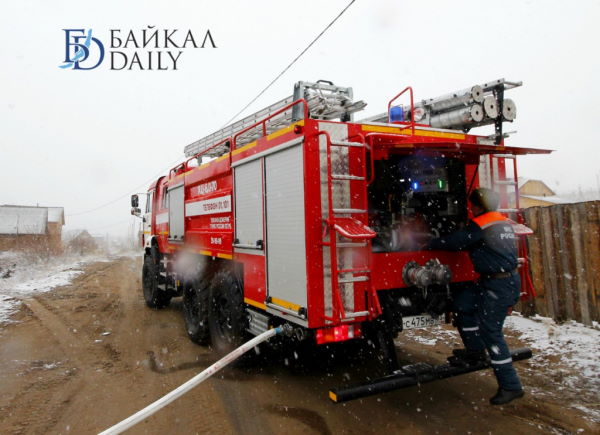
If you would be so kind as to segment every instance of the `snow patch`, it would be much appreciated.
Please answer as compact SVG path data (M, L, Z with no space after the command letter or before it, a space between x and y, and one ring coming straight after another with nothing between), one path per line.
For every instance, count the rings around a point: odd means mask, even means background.
M430 346L435 346L439 342L444 343L448 343L456 340L460 340L458 332L453 329L448 329L443 325L438 325L428 328L420 328L404 330L400 333L400 337L407 337L414 341Z
M555 323L552 319L539 316L529 318L513 315L506 318L506 326L518 332L522 340L527 341L530 347L538 351L534 355L533 360L545 365L553 366L543 358L560 356L562 362L577 369L577 378L583 376L600 390L600 355L598 351L600 343L600 331L583 325L574 321L569 321L559 325ZM567 378L567 383L573 383L574 379Z
M85 265L95 262L112 261L105 256L85 256L81 257L61 256L46 258L33 256L29 254L8 251L0 252L0 325L10 322L10 316L18 311L21 299L40 293L49 291L57 287L67 285L77 276L84 272L80 269Z
M552 319L537 315L531 318L525 318L516 313L506 319L506 326L519 334L520 340L525 342L533 351L532 363L538 372L543 373L547 382L554 387L556 391L561 391L582 400L571 399L570 407L580 410L585 413L587 418L595 422L600 422L600 410L597 405L600 391L600 332L595 324L590 327L573 321L558 324Z

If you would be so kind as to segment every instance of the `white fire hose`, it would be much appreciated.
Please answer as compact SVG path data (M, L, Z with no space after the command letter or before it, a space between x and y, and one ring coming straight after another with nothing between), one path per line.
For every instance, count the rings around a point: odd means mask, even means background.
M119 434L157 412L162 408L183 395L202 382L210 377L229 364L254 347L276 335L284 332L288 333L291 328L288 324L268 330L245 343L192 378L174 390L122 421L100 433L99 435L108 435Z

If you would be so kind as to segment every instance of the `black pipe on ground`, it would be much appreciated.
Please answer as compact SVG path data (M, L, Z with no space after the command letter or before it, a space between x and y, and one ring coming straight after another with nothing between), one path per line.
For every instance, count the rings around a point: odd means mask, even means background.
M340 403L356 399L412 386L469 373L489 368L492 364L488 361L481 361L462 365L452 365L448 363L437 366L433 366L425 363L419 363L401 367L399 371L393 374L367 382L351 386L337 388L330 390L329 395L330 399L336 403ZM532 357L532 351L527 348L520 348L511 351L512 361L518 361L528 359Z

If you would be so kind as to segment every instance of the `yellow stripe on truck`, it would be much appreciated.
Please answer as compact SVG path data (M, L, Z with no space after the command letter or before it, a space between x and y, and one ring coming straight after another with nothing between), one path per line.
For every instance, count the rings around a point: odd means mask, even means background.
M244 298L244 302L249 305L265 310L267 309L266 305L256 301L252 300L248 298Z
M287 309L290 310L298 312L302 307L299 305L283 300L273 297L271 297L271 303Z
M256 143L258 142L254 141L250 143L234 150L231 152L232 156L234 156L251 148L252 148L258 144Z
M217 253L216 254L211 251L203 250L198 250L197 253L201 255L215 257L219 258L228 259L230 260L234 258L231 254Z
M267 140L271 140L289 132L294 130L294 129L296 125L303 126L304 124L304 120L301 120L289 126L272 133L267 136L266 135Z
M362 125L362 130L366 132L375 132L395 134L410 135L412 134L412 129L410 128L389 127L385 126ZM421 130L415 128L414 135L417 136L421 136L443 138L462 140L465 140L465 134L444 132L429 130Z

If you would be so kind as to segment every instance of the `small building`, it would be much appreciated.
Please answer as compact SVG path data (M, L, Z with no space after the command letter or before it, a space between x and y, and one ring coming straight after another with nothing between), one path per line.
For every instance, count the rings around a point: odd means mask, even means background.
M98 246L94 237L90 235L88 231L82 229L79 233L69 240L68 244L68 248L70 252L75 253L80 255L93 253L98 250Z
M56 254L62 252L62 227L65 223L64 216L64 207L47 207L4 205L0 207L0 250L29 250L43 253L47 252Z
M538 180L519 177L518 181L519 193L519 204L521 208L527 208L535 206L549 206L559 204L566 204L571 203L574 201L560 197L542 181Z
M60 246L62 251L62 228L65 224L64 209L63 207L48 207L48 234L51 246Z

